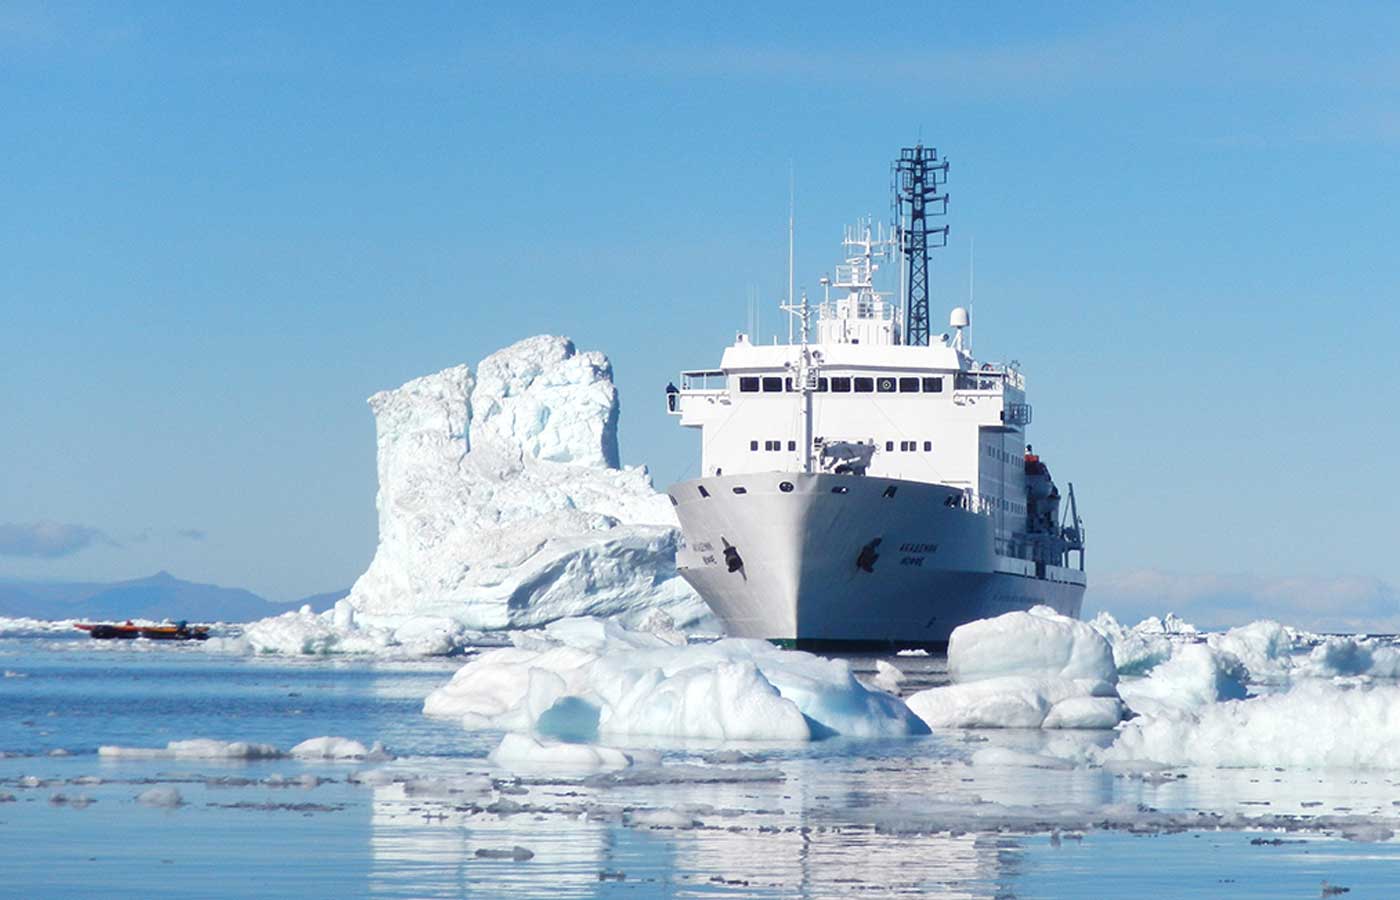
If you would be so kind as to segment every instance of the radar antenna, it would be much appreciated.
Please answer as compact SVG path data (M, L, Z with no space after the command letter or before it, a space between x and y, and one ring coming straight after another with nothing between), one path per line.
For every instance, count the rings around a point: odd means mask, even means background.
M935 148L924 148L921 143L912 148L903 148L894 164L894 203L900 238L900 246L907 264L905 345L927 346L929 342L928 271L928 252L931 237L936 241L934 248L946 246L949 230L947 225L930 229L925 217L946 215L948 195L937 192L947 181L948 161L939 161Z

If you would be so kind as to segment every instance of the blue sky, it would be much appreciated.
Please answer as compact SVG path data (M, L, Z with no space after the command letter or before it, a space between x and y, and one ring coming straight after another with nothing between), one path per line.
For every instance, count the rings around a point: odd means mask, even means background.
M1281 4L887 5L866 16L847 4L665 10L649 5L482 6L361 4L40 4L0 3L0 387L7 402L0 450L0 524L52 523L43 534L0 532L0 576L131 577L166 567L182 577L246 586L278 600L348 585L370 560L375 540L372 393L546 330L611 355L623 396L623 461L650 465L660 485L694 472L697 444L660 411L660 388L681 368L712 365L759 295L771 330L785 281L788 170L797 173L797 280L814 288L848 219L888 210L888 160L920 135L951 160L951 245L935 259L935 317L966 299L970 241L976 246L975 340L980 355L1023 362L1037 415L1031 435L1059 478L1075 481L1089 526L1091 576L1128 594L1144 579L1230 578L1234 607L1278 603L1277 578L1299 586L1286 616L1344 603L1329 578L1372 584L1366 615L1379 622L1398 612L1388 561L1396 530L1391 493L1400 305L1394 212L1400 205L1400 7Z

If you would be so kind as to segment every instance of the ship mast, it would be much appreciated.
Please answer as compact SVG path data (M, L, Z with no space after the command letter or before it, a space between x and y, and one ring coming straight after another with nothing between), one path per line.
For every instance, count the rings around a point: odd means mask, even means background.
M933 247L946 247L949 230L948 226L929 228L925 217L946 215L948 195L936 193L947 180L948 161L939 162L936 150L919 144L912 148L903 148L895 164L894 203L900 236L900 245L907 264L906 296L905 345L927 346L929 342L928 253L930 237L937 241Z
M796 362L787 364L793 372L794 387L801 397L801 417L802 433L800 446L802 474L811 474L813 470L813 396L818 385L819 352L812 350L809 343L811 310L805 290L803 290L800 304L784 304L781 308L800 323L800 337L799 352Z

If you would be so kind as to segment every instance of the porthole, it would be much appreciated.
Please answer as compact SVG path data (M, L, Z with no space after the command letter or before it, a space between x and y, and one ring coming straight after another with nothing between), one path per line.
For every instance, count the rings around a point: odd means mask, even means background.
M794 484L788 481L783 481L778 485L780 492L789 493L794 490Z
M673 506L678 506L678 502L674 496L668 494L668 498Z
M742 486L735 486L732 488L732 492L737 495L747 494L747 489Z
M706 488L702 485L698 486L698 491L699 495L703 498L708 498L710 495Z
M831 489L831 492L835 494L844 494L848 493L849 488L846 486L836 486Z
M884 490L882 496L885 498L893 498L896 494L897 490L897 486L893 485L889 485Z

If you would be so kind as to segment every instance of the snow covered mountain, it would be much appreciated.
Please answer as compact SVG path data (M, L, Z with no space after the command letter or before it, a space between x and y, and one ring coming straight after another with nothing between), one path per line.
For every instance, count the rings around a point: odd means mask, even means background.
M668 498L654 490L645 467L619 467L617 428L620 407L609 360L599 352L580 352L564 337L536 336L489 355L473 373L463 364L370 397L377 424L379 544L370 567L355 583L348 598L359 624L395 628L413 619L415 629L435 620L445 627L484 629L533 627L570 615L618 616L634 624L659 608L684 627L706 619L709 610L674 570L678 531Z

